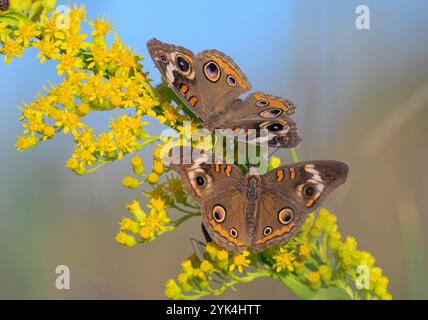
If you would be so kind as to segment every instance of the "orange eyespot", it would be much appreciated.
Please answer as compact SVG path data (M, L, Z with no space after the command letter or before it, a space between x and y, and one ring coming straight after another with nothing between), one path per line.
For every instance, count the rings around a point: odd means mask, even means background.
M226 215L226 211L221 205L217 205L213 208L212 215L213 217L216 222L221 223L225 220Z
M273 230L272 231L272 227L268 226L264 229L263 234L265 236L267 236L271 234Z
M186 95L189 90L189 89L188 85L184 83L180 83L179 88L179 92L180 90L181 94Z
M195 107L198 102L198 98L195 96L191 96L193 97L190 97L188 101L191 106L194 107Z
M221 73L220 69L217 63L213 61L210 61L205 64L203 69L204 71L204 73L207 79L212 82L216 82L219 80Z
M234 238L237 238L238 236L238 231L234 228L232 227L229 232L230 236Z
M281 210L278 215L278 218L281 224L287 225L292 221L294 217L294 213L292 209L290 208L285 208Z

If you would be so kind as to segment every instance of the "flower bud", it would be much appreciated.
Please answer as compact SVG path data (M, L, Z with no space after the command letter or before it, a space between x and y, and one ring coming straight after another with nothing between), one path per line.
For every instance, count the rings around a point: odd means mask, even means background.
M131 189L135 189L139 187L140 183L138 180L132 177L128 176L127 175L124 179L123 177L122 184L126 187Z
M144 167L142 159L138 156L136 156L131 159L131 163L133 170L134 173L138 175L140 175L144 174Z

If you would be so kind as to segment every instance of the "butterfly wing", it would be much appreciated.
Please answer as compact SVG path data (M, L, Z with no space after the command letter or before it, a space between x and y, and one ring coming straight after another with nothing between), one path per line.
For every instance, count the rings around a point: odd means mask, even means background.
M196 79L203 93L200 97L204 105L206 105L210 114L207 120L206 126L214 128L218 128L218 124L225 120L230 113L231 109L236 101L241 101L237 98L242 94L250 90L251 86L245 75L234 61L230 57L219 51L215 50L205 50L196 55Z
M164 43L156 39L153 39L147 42L147 48L156 66L165 80L185 105L197 116L203 121L205 120L208 115L208 110L206 105L204 105L199 97L201 96L199 86L196 77L196 63L194 54L189 50L183 47Z
M337 187L345 182L348 170L348 166L342 162L334 161L313 161L309 162L302 162L280 167L262 177L262 189L259 207L257 226L251 246L257 250L262 251L274 244L281 243L285 243L299 232L306 218L308 213L313 211L320 206L322 202L329 193Z
M223 122L219 126L223 128L232 128L232 135L241 141L245 140L251 143L267 143L270 147L291 148L297 146L301 140L297 132L297 124L289 117L295 112L295 106L291 101L260 92L256 92L248 96L244 101L240 100L236 100L233 104L230 114L225 114ZM265 132L261 133L259 129L265 129ZM227 135L232 136L229 132Z
M243 176L239 168L233 165L221 163L208 152L204 152L199 149L187 147L174 147L171 151L171 165L173 169L179 173L182 178L189 193L192 194L196 201L201 204L203 216L203 225L212 239L218 244L226 248L235 252L240 252L249 245L249 237L246 230L245 213L246 194L243 190Z
M200 53L195 56L190 50L182 47L164 43L156 39L151 39L147 44L148 50L157 67L161 73L163 77L187 107L209 126L225 113L225 105L229 105L235 100L244 92L250 89L251 86L242 72L232 59L224 54L216 50L206 50Z
M205 50L195 56L190 50L182 47L164 43L156 39L152 39L147 44L148 50L157 67L167 82L186 106L204 122L204 126L209 129L228 128L234 130L224 135L243 140L247 140L251 142L260 142L264 139L270 146L290 148L296 146L300 141L295 122L288 117L294 112L295 107L290 101L259 92L249 95L245 100L241 100L239 96L251 89L251 85L244 74L233 60L222 52L215 50ZM268 129L267 137L259 138L260 134L255 131L253 136L248 136L248 129Z

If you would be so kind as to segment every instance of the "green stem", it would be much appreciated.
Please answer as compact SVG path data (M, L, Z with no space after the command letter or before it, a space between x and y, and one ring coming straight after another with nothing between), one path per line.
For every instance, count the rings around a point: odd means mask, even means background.
M145 136L144 139L144 141L136 146L135 149L136 151L140 151L146 146L152 144L156 141L160 141L162 139L159 137L153 137Z
M93 167L85 172L88 174L92 173L96 171L106 165L112 162L112 160L102 160L97 166Z
M297 161L298 163L299 161L296 150L294 149L296 148L292 148L291 151L292 156L293 160L296 164Z
M193 214L200 214L200 212L195 212L187 210L177 206L176 204L172 204L171 207L176 209L184 213Z
M190 213L173 222L172 221L172 226L177 227L189 219L196 216L200 216L202 214L198 212L199 213Z

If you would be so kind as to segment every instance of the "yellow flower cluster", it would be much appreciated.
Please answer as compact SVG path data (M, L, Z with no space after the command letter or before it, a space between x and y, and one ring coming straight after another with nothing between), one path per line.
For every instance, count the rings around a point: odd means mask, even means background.
M233 283L245 280L237 275L244 273L244 269L248 268L251 264L252 256L249 251L245 250L239 254L233 254L213 243L207 243L204 257L201 261L194 255L182 262L181 265L183 272L178 275L177 282L170 278L165 284L165 293L168 298L173 299L199 298L209 293L219 294L225 290L226 286L215 289L211 287L212 280L218 279L220 274L224 277L232 278ZM192 292L190 296L185 292ZM238 270L238 274L234 273ZM248 281L248 277L244 279Z
M142 209L139 202L136 200L127 206L128 211L133 215L133 219L126 217L124 217L120 223L120 230L116 237L116 241L121 244L131 247L137 244L138 242L143 243L151 241L156 237L169 230L172 226L168 226L170 220L167 215L165 203L160 199L152 198L147 206L147 207L151 209L149 214L145 213ZM136 236L140 239L137 241Z
M158 145L153 153L153 159L152 172L146 175L142 157L134 156L131 160L132 170L136 177L130 176L125 176L121 183L127 188L132 189L137 189L141 186L144 186L143 194L149 198L147 206L152 209L150 215L146 215L140 208L140 202L136 200L130 205L127 206L128 210L134 215L134 222L125 216L120 224L120 232L116 238L117 242L128 246L132 246L138 243L135 239L131 240L132 235L126 234L123 231L128 231L140 237L139 243L151 241L165 232L173 230L186 220L192 217L200 214L199 207L188 202L188 198L185 192L182 180L173 175L167 176L165 180L159 182L159 175L169 172L170 169L165 167L163 163L160 159L160 153L163 145ZM176 209L186 214L180 218L172 222L168 214L167 209ZM149 185L152 190L146 190Z
M339 288L343 290L341 296L337 296L337 291L333 291L336 299L392 299L391 295L387 290L388 278L382 275L381 269L374 266L374 259L369 252L357 250L357 245L354 238L348 237L342 242L340 234L337 230L336 217L325 209L320 209L317 219L312 213L307 219L300 234L284 245L275 246L264 252L258 253L245 251L238 255L233 255L224 249L212 243L206 243L204 258L200 260L194 255L182 264L183 272L177 277L177 282L172 279L168 280L165 285L165 293L168 298L175 299L194 299L210 294L220 294L227 288L239 282L248 282L258 277L267 276L280 280L291 290L302 298L318 298L317 294L327 298L330 288ZM369 282L363 287L358 286L359 277L367 276ZM210 287L218 279L222 279L222 285L217 289ZM368 274L364 275L358 274L359 269L367 270ZM242 276L232 273L236 268Z
M113 43L108 45L106 39L113 29L106 19L100 18L92 22L86 19L85 7L74 6L68 13L53 12L50 16L42 16L39 21L33 21L23 16L19 20L16 13L0 17L1 46L0 53L4 55L6 63L10 63L12 58L21 57L24 50L30 47L36 48L41 63L50 60L57 61L57 73L65 78L62 83L44 88L46 92L41 94L31 104L24 104L20 120L24 122L24 135L18 138L16 146L20 152L33 147L39 142L54 138L58 133L71 134L75 142L74 152L65 167L79 174L85 174L117 159L122 159L124 155L138 151L161 138L147 135L143 127L148 123L141 120L145 115L157 118L159 122L174 126L188 118L180 113L181 108L172 106L167 102L160 103L145 74L140 63L143 58L135 54L123 44L119 36L115 35ZM96 135L93 130L84 120L89 113L96 111L107 111L129 109L132 114L122 114L110 119L109 130ZM164 171L163 164L158 161L154 166L153 174L147 179L152 183L157 182L157 176ZM82 26L86 21L92 28L91 36L82 32ZM23 6L20 11L26 11Z

